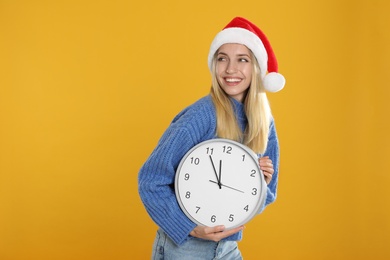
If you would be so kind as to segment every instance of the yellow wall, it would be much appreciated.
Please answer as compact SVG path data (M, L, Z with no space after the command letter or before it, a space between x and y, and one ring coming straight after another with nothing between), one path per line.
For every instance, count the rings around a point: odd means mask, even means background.
M247 259L388 259L390 235L389 99L390 63L389 2L385 0L360 1L320 0L235 1L120 1L2 1L0 8L0 260L31 259L74 259L148 259L156 228L143 208L137 193L137 173L173 116L186 106L209 92L210 80L206 59L210 42L216 33L235 15L245 16L260 26L269 37L278 57L281 71L288 80L284 91L269 96L277 124L281 145L280 187L277 201L248 225L240 248Z

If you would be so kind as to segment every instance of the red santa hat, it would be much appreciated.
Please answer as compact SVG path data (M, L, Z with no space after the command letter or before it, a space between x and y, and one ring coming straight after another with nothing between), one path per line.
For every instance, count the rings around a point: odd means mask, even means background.
M215 37L211 45L208 57L208 64L210 71L213 57L215 53L223 44L230 43L234 43L243 44L252 51L259 64L264 88L268 91L273 92L281 91L285 84L285 79L282 75L278 73L278 64L275 55L267 38L263 32L254 24L242 17L236 17L220 32Z

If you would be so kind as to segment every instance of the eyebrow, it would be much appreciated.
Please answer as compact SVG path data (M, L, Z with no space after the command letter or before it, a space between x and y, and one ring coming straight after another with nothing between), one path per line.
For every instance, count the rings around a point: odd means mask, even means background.
M235 56L242 57L244 56L250 58L250 55L246 54L238 54ZM224 55L229 56L229 55L223 52L218 52L217 55Z

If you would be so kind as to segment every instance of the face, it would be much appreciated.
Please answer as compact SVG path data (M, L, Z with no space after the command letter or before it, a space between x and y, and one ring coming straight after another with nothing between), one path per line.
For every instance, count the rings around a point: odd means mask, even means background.
M225 92L226 94L240 102L243 102L244 99L251 82L252 72L252 62L250 53L249 49L245 46L241 44L232 44L228 43L230 44L225 44L220 47L217 53L216 66L216 73L217 79L221 87Z

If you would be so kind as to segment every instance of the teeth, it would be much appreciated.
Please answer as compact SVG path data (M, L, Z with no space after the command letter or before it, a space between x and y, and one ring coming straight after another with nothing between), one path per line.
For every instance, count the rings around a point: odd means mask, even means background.
M226 81L229 82L238 82L242 80L239 79L227 78Z

